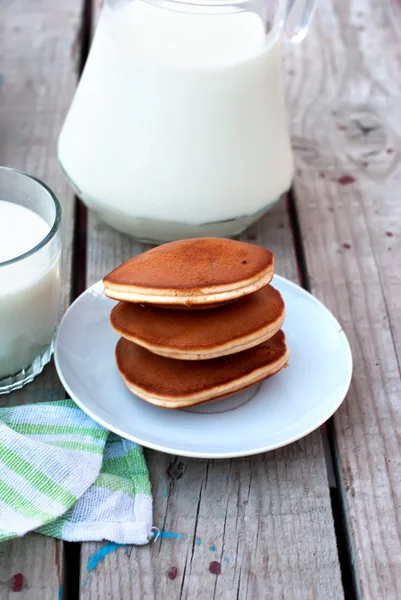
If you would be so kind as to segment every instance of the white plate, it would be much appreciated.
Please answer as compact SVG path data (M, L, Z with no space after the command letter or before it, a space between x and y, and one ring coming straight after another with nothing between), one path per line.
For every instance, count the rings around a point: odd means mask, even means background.
M286 318L284 328L290 353L289 367L263 383L252 399L237 408L213 414L160 408L147 403L130 393L123 383L115 365L114 350L118 337L109 324L109 313L115 302L103 296L103 286L100 281L84 292L71 306L62 319L55 345L55 362L61 381L73 400L91 417L117 434L154 449L179 455L206 458L223 458L249 455L264 452L289 444L315 430L333 414L345 397L351 380L352 358L348 341L340 325L329 311L311 295L298 286L283 278L275 275L273 283L283 296L286 306Z

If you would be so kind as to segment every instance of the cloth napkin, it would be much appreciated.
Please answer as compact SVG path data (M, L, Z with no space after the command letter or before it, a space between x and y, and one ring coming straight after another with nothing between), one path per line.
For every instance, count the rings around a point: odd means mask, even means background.
M34 530L47 535L70 541L85 541L106 539L117 543L146 544L152 537L152 500L150 483L146 464L141 447L110 432L90 418L70 400L64 400L0 409L0 541L23 535Z

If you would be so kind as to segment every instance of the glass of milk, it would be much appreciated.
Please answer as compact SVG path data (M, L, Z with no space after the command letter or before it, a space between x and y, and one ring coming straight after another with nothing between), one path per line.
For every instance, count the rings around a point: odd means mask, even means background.
M50 360L53 350L53 341L59 314L60 284L61 216L60 204L50 189L38 180L21 172L0 166L0 395L21 387L32 380Z
M62 167L79 197L113 227L144 241L157 242L197 236L226 236L238 234L265 213L290 187L293 174L293 161L288 128L282 76L282 41L297 42L304 38L316 0L105 0L89 57L59 138L58 153Z

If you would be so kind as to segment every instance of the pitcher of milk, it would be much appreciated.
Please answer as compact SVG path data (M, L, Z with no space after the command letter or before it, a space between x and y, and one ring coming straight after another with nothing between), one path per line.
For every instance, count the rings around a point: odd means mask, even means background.
M297 42L306 34L316 0L105 0L88 59L59 138L58 153L61 165L79 197L113 227L144 241L157 242L200 236L228 236L240 233L269 209L291 185L293 166L283 87L281 49L282 41Z

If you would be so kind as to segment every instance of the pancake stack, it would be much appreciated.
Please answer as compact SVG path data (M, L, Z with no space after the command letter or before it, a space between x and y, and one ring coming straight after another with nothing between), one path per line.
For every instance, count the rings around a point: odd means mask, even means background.
M271 252L255 245L219 238L198 238L165 244L128 260L104 277L105 295L120 302L111 311L111 325L121 337L116 346L116 363L125 383L132 392L147 402L168 408L184 408L233 394L275 374L287 364L289 356L282 327L285 313L284 303L279 292L269 285L274 273L274 259Z

